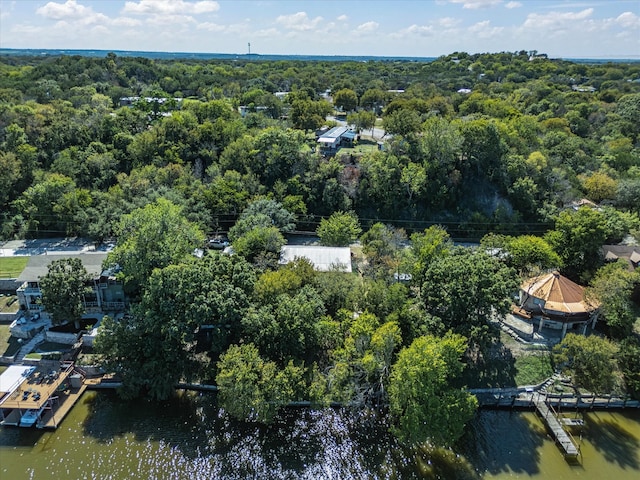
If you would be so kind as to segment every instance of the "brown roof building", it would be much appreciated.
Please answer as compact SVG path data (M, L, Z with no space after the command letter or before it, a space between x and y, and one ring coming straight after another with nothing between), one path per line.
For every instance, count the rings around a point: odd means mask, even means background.
M562 337L568 329L586 331L587 324L592 321L594 327L598 306L585 300L583 287L563 276L559 272L556 271L527 280L520 286L520 308L532 316L540 319L540 329L544 327L563 330Z

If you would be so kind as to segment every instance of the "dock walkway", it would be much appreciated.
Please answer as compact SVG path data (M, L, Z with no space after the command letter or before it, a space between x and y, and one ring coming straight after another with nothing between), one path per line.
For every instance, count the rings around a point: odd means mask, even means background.
M566 432L558 418L545 401L538 397L538 398L533 401L537 410L566 456L571 457L577 457L581 452L574 442L571 436Z

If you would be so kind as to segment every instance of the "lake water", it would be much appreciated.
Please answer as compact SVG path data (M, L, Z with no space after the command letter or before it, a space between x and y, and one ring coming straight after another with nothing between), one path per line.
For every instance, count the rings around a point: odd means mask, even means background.
M456 451L404 449L397 444L380 418L369 414L330 410L288 410L267 428L230 421L219 411L211 394L188 393L159 405L142 402L122 402L111 392L87 392L55 432L15 428L0 428L0 479L121 479L144 478L173 479L366 479L371 478L392 479L435 478L488 479L520 478L543 479L608 479L623 480L640 478L640 410L622 413L594 412L586 413L581 442L582 459L578 465L569 465L547 435L541 422L533 413L483 410L475 418Z

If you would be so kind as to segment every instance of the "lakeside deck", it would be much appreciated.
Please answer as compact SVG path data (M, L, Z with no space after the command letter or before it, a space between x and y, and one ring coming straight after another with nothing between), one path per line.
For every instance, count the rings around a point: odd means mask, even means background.
M3 412L8 412L3 418L2 424L10 426L20 426L25 414L30 411L38 412L35 424L36 428L55 429L77 402L86 389L97 380L88 380L81 374L75 370L73 363L66 362L61 364L58 370L50 370L39 367L34 369L23 382L5 398L0 401L0 407Z

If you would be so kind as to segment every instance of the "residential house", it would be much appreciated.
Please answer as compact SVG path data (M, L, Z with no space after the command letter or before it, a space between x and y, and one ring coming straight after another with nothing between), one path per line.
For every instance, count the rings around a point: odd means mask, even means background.
M325 155L334 155L340 147L343 146L351 147L356 137L356 133L347 127L343 126L335 127L321 134L317 140L320 145L320 152Z
M62 255L36 255L30 257L26 267L18 278L20 286L16 291L21 311L31 319L47 316L41 303L42 293L40 289L39 280L48 273L48 267L52 261L63 258L79 258L87 271L92 277L90 283L91 293L85 296L84 305L87 313L96 314L104 314L108 312L117 312L125 310L125 298L122 283L116 280L114 272L102 269L102 264L106 257L107 253L93 252L91 253L66 253ZM32 325L31 321L26 325Z
M620 259L627 261L629 271L633 271L640 266L640 246L624 245L603 245L602 251L605 261L610 262L614 262Z

